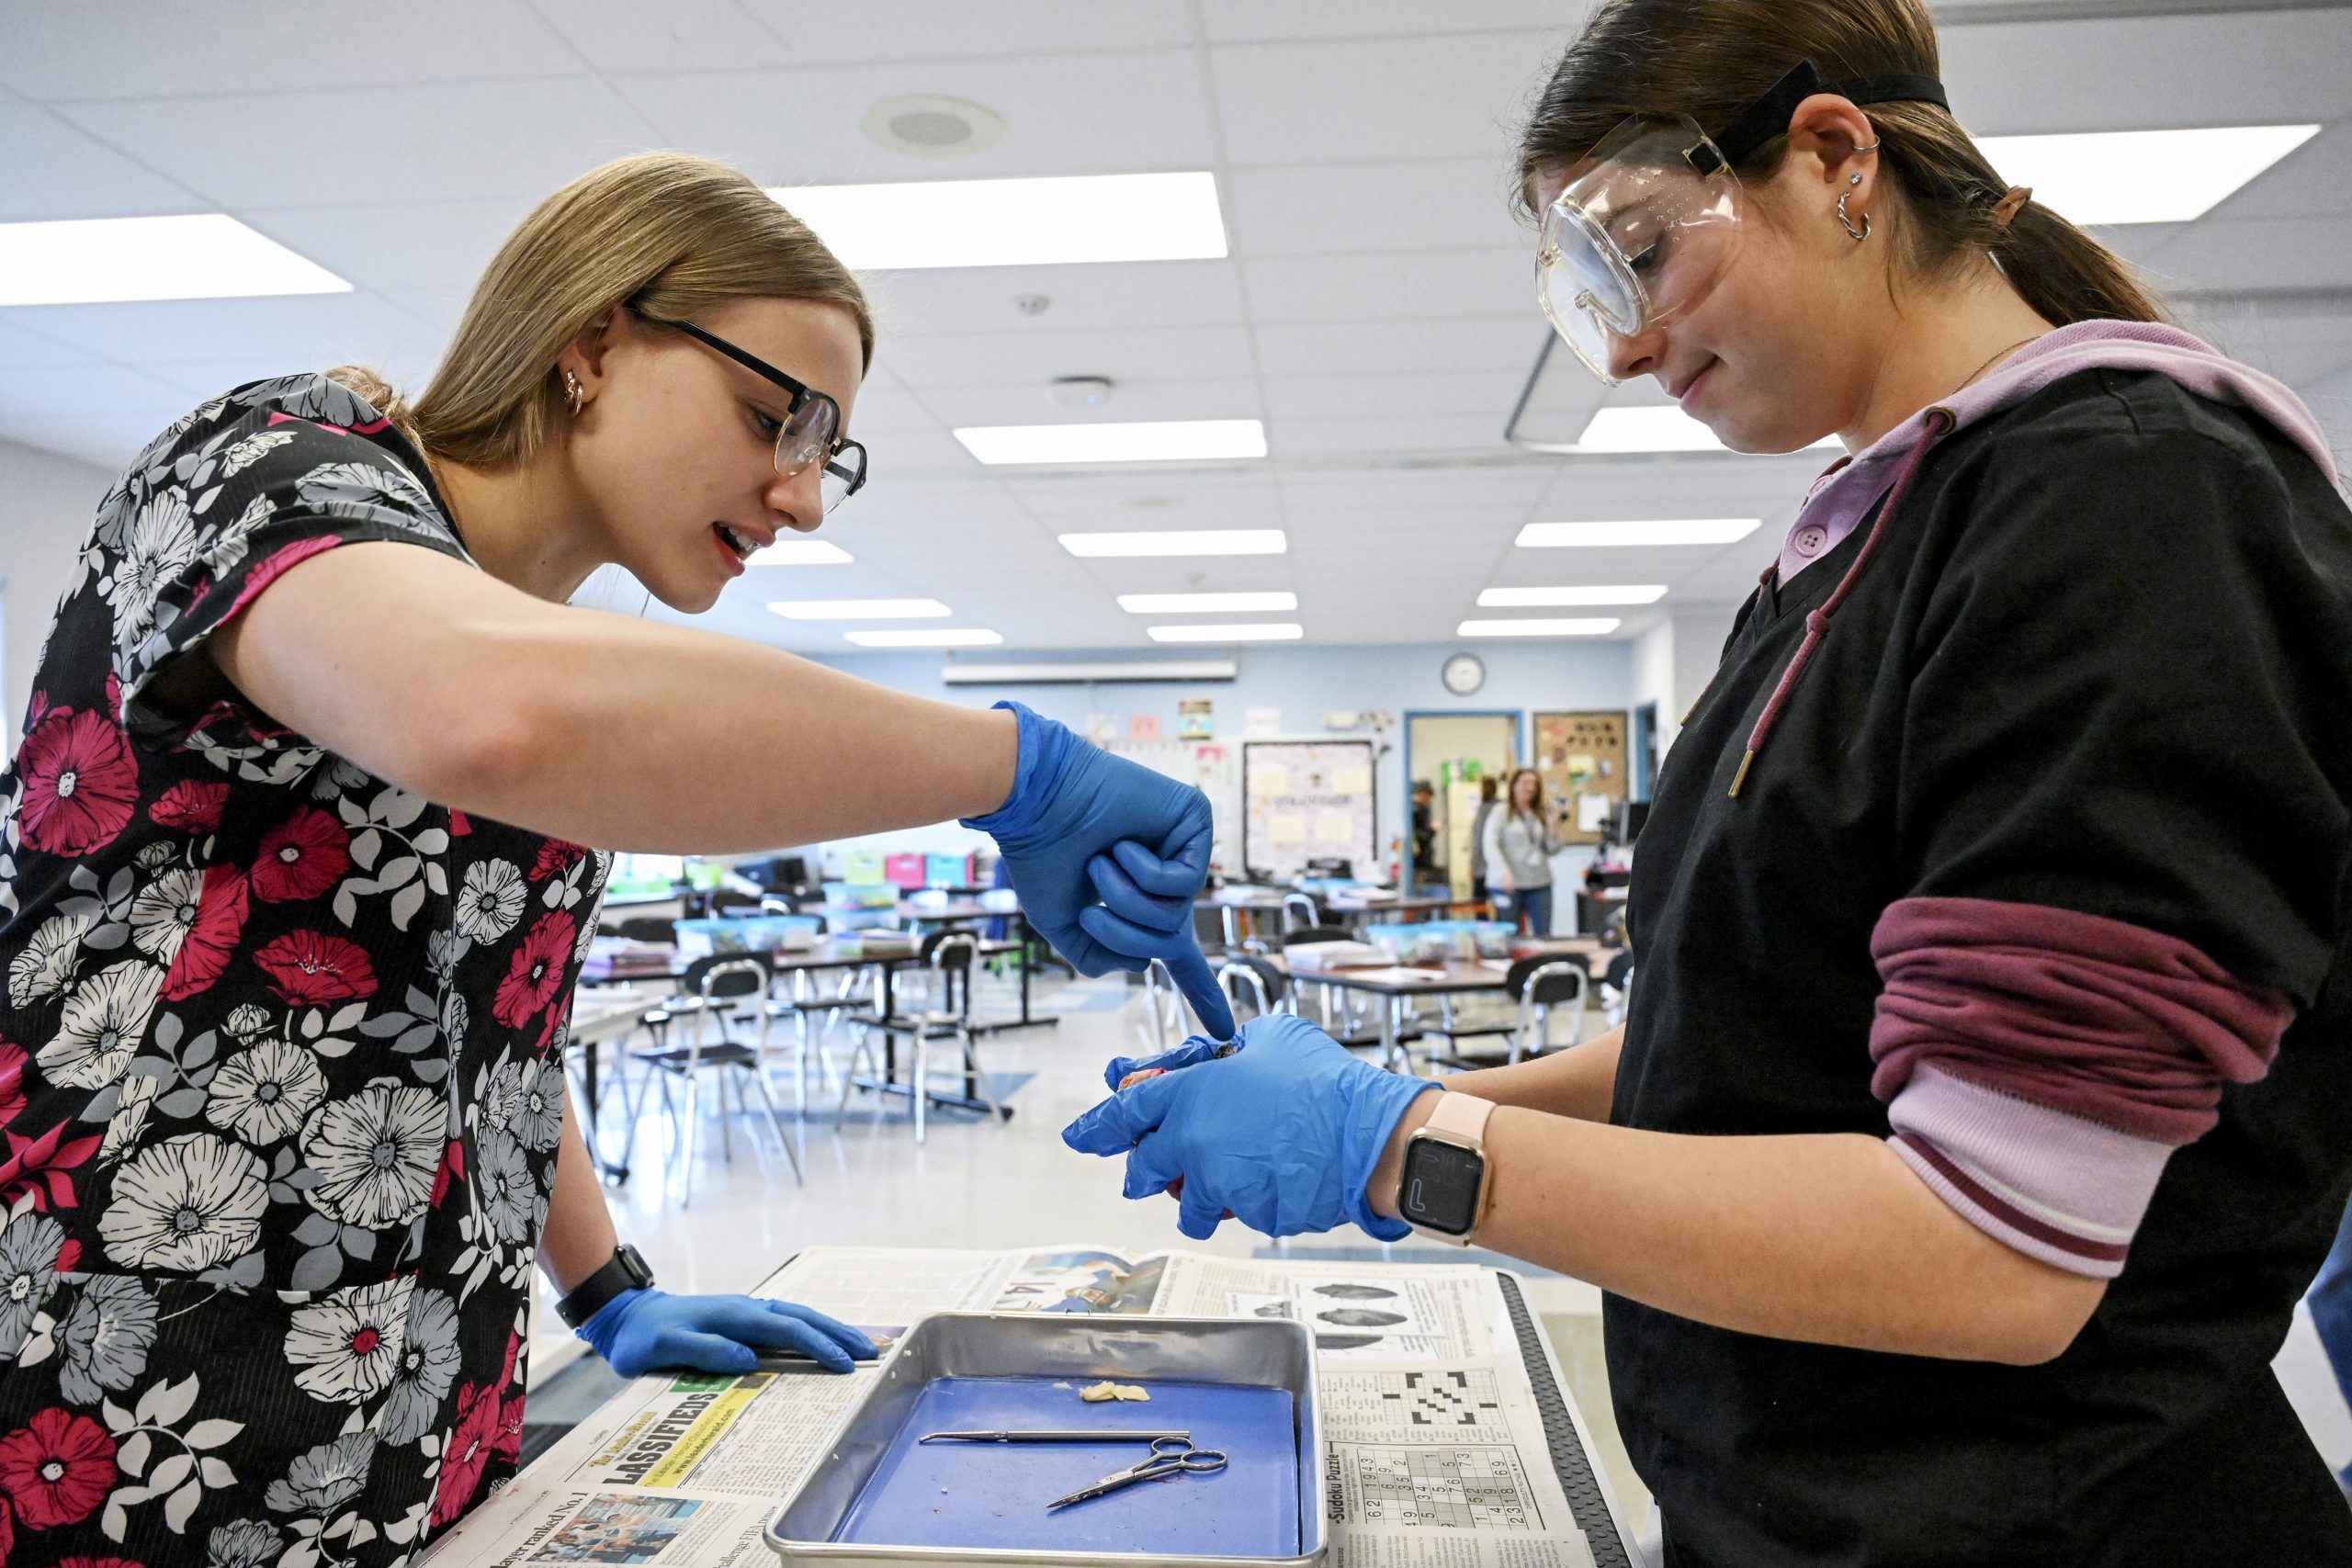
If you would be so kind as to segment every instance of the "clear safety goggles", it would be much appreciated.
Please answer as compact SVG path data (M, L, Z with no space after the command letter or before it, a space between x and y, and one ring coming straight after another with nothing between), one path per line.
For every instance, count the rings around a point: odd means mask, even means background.
M1802 61L1713 134L1689 118L1631 118L1622 122L1595 146L1543 216L1537 263L1538 299L1555 330L1597 377L1611 387L1622 382L1608 367L1611 338L1630 338L1698 305L1715 288L1737 254L1743 230L1743 192L1733 166L1786 131L1796 107L1817 92L1836 93L1859 106L1904 99L1948 106L1941 84L1928 75L1898 74L1825 85L1811 61Z
M1715 288L1736 256L1741 238L1742 196L1739 180L1715 145L1692 120L1628 119L1604 139L1544 215L1537 263L1539 299L1553 326L1594 374L1610 386L1621 383L1609 368L1611 338L1630 338L1699 303Z

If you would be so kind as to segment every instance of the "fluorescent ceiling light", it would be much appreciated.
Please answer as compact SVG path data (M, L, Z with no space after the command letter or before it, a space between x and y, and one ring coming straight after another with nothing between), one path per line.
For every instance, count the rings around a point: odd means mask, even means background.
M1480 592L1476 604L1482 608L1566 607L1651 604L1663 598L1668 590L1663 585L1630 585L1623 586L1493 588Z
M822 600L770 602L768 610L788 619L803 621L933 618L945 617L953 614L948 605L934 599Z
M2317 123L2216 128L1984 137L1977 144L2007 183L2032 187L2035 200L2078 224L2093 226L2193 221L2320 131Z
M755 551L745 564L758 566L812 566L851 564L854 558L830 541L811 539L784 539Z
M1265 457L1268 449L1261 423L1255 419L1102 423L956 428L952 434L983 465L1108 463L1250 458Z
M842 262L854 269L893 269L1225 258L1229 254L1213 173L1200 172L826 186L771 189L768 194L809 225Z
M843 635L854 645L869 648L907 648L921 649L1000 645L1004 640L996 631L979 628L944 628L940 629L865 629L849 631Z
M1083 558L1136 557L1182 557L1283 554L1286 550L1286 535L1282 529L1246 529L1238 530L1142 531L1114 533L1069 533L1058 536L1060 544L1073 556Z
M1457 636L1464 637L1520 637L1608 635L1618 629L1622 621L1611 617L1587 618L1464 620L1457 626Z
M1761 525L1758 518L1533 523L1524 525L1514 542L1520 547L1689 546L1729 544L1744 538Z
M0 224L0 307L351 292L353 285L224 213Z
M1673 405L1605 407L1598 411L1574 446L1578 453L1631 453L1714 452L1729 451L1705 424ZM1834 434L1815 443L1808 450L1839 446Z
M1148 628L1148 635L1153 640L1165 643L1200 642L1216 643L1295 640L1304 637L1303 626L1296 623L1240 623L1242 624L1160 626Z
M1117 597L1121 608L1132 614L1253 613L1295 611L1297 607L1296 594L1287 592L1198 592L1124 594Z

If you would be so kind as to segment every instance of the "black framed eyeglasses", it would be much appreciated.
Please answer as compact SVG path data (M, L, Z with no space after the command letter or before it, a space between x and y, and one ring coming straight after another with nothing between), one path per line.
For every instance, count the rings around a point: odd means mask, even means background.
M632 302L628 308L648 322L679 332L727 357L791 394L786 415L775 432L774 459L777 471L786 477L796 476L821 462L820 489L824 511L828 514L862 488L867 477L867 451L861 443L843 437L840 405L829 395L776 368L730 343L691 323L653 316Z

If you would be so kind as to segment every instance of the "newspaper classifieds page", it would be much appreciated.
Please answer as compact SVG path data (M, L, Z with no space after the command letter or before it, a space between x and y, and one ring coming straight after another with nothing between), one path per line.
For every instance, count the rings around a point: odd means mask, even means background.
M854 1247L809 1248L755 1292L800 1302L887 1337L935 1310L1279 1316L1306 1323L1316 1338L1335 1568L1591 1568L1588 1546L1551 1465L1544 1427L1495 1275L1478 1267L1285 1263L1170 1252L1131 1260L1107 1249L1074 1247L1015 1252ZM762 1529L878 1374L869 1367L842 1377L786 1363L736 1378L686 1373L641 1377L605 1404L427 1552L430 1568L518 1568L585 1562L748 1567L774 1562Z

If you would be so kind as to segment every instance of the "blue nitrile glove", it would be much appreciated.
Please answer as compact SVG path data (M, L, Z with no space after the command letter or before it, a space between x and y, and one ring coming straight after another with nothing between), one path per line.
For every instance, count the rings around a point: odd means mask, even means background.
M1400 1239L1410 1227L1374 1214L1364 1190L1392 1132L1414 1100L1436 1083L1393 1074L1356 1059L1321 1029L1295 1015L1274 1014L1253 1019L1241 1030L1242 1049L1228 1057L1206 1059L1119 1092L1080 1116L1062 1134L1067 1145L1081 1153L1127 1156L1125 1193L1131 1200L1160 1192L1181 1179L1178 1228L1193 1240L1209 1237L1226 1211L1272 1237L1329 1229L1350 1220L1382 1240Z
M1104 1070L1105 1086L1115 1092L1124 1079L1132 1073L1147 1070L1172 1071L1215 1058L1221 1053L1229 1054L1239 1049L1238 1042L1224 1043L1195 1034L1175 1048L1146 1057L1114 1056Z
M1231 1011L1193 934L1192 906L1205 883L1213 834L1210 807L1203 792L1086 743L1067 728L1007 701L1020 726L1015 785L1001 808L963 824L992 835L1004 857L1007 872L1031 925L1083 975L1141 970L1155 957L1163 963L1206 1031L1228 1039L1234 1031ZM1116 877L1117 899L1096 902L1102 874L1090 885L1090 863L1099 861Z
M731 1294L672 1295L654 1288L637 1288L623 1292L597 1311L575 1331L620 1375L632 1378L657 1370L689 1369L714 1373L742 1373L756 1371L760 1351L782 1351L806 1356L829 1371L849 1372L855 1359L871 1359L878 1350L863 1332L797 1303Z

